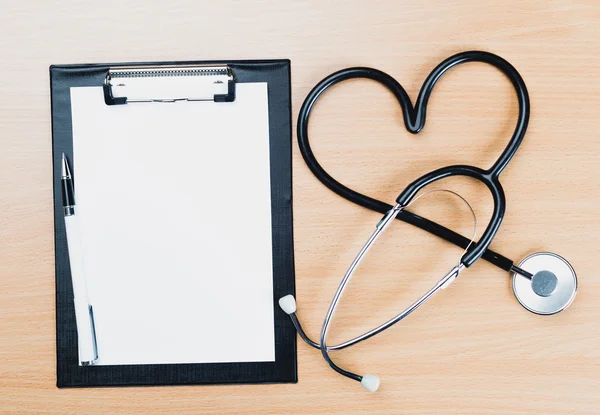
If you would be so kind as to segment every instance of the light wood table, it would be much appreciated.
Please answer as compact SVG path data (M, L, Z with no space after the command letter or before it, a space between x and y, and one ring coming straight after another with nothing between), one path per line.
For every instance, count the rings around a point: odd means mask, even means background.
M600 8L597 1L291 1L34 1L3 1L0 17L0 169L0 414L348 414L600 414L600 136ZM557 316L543 317L526 312L514 299L509 275L480 260L451 287L392 330L350 350L336 353L338 361L357 372L380 374L383 383L376 395L365 392L358 384L332 373L318 352L298 342L299 384L238 386L60 389L55 388L55 332L50 111L48 65L62 63L206 59L291 58L294 119L308 90L327 74L347 66L362 65L379 68L397 77L414 99L426 74L440 61L455 52L481 48L501 55L516 66L527 82L532 102L531 122L523 145L501 178L507 195L507 213L492 248L518 262L532 252L549 250L569 259L579 275L579 293L572 306ZM440 82L430 102L427 127L416 137L405 132L399 108L385 88L368 81L350 82L331 91L319 102L310 125L316 155L333 175L354 188L391 202L407 183L429 170L451 164L491 165L515 128L516 104L511 86L496 69L480 64L469 64L452 71ZM297 288L300 315L310 335L316 336L333 292L347 266L380 217L332 194L306 168L294 141L294 205ZM367 259L342 304L331 340L349 338L394 315L448 269L461 251L411 226L397 223ZM416 205L414 210L468 235L470 228L468 212L454 199L433 195ZM492 202L484 186L459 178L438 185L460 191L475 206L481 224L489 218Z

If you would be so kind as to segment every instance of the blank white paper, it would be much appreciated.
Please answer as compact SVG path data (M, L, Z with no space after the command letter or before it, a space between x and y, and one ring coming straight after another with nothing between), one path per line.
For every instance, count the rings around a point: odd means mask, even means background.
M232 103L196 102L158 103L136 103L114 106L105 105L101 86L71 88L73 139L73 171L77 215L81 226L85 270L90 300L94 311L100 365L275 361L269 141L267 83L242 83L237 85L236 101Z

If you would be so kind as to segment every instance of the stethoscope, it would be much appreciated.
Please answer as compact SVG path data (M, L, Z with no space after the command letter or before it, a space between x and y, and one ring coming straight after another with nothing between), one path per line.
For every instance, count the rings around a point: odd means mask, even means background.
M481 257L502 269L513 274L513 290L518 301L531 312L546 315L554 314L565 309L574 299L577 289L577 277L571 265L560 256L546 252L530 255L517 266L509 259L488 249L499 228L506 210L506 200L499 177L518 149L524 137L529 122L530 104L527 89L522 77L510 63L495 54L479 51L470 51L454 55L439 64L426 79L414 107L406 91L394 78L379 70L363 67L348 68L329 75L314 87L305 100L299 114L297 129L300 150L305 161L314 175L331 190L348 200L384 215L346 272L333 298L325 318L318 343L310 339L304 331L297 317L295 299L291 294L278 300L281 307L290 317L300 337L309 345L320 350L327 363L338 373L360 382L365 389L373 392L378 389L380 381L376 375L359 375L338 366L331 358L329 352L346 348L381 333L409 315L438 291L447 287L466 268L470 267ZM335 84L349 79L366 78L379 82L394 94L401 106L406 129L413 134L419 133L425 125L428 100L435 85L442 76L452 68L465 62L483 62L496 67L508 77L516 91L519 107L517 125L508 144L494 164L487 170L467 165L456 165L441 168L428 173L409 184L400 194L393 206L359 193L338 182L321 167L311 149L308 138L308 121L314 105L322 94ZM377 327L357 337L336 345L327 345L327 335L338 304L358 265L376 240L387 229L395 218L416 226L465 249L460 261L427 292L399 314ZM418 194L426 186L449 176L467 176L483 182L491 193L494 203L492 216L479 241L475 243L475 235L470 239L427 219L405 210L408 206L422 196L436 190ZM472 209L466 200L454 192L446 190L437 190L449 192L457 196Z

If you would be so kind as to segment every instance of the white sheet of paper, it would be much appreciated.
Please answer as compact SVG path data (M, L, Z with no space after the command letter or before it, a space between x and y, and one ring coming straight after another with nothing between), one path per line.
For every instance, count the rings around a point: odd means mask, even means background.
M195 102L159 103L139 103L115 106L105 106L101 87L71 87L73 138L73 174L75 186L76 210L81 226L84 262L90 300L94 310L100 365L275 361L269 143L267 83L243 83L237 85L236 101L232 103Z

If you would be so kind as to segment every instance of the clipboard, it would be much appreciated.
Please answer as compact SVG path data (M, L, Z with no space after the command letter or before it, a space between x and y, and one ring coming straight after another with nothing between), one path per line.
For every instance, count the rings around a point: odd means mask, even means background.
M57 387L69 387L297 382L295 329L287 316L277 305L277 299L294 291L294 269L292 211L290 60L220 61L69 65L50 66L52 110L53 180L55 238ZM90 298L103 297L104 307L95 306L99 361L106 364L87 366L79 365L77 330L61 193L61 154L72 155L76 201L80 192L82 215L105 223L100 231L89 224L87 236L101 234L102 238L86 237L86 275L91 275ZM118 251L114 251L129 227L112 209L122 210L132 223L139 217L151 218L135 230L148 233ZM148 333L161 347L135 346L144 353L119 353ZM110 202L105 178L122 177L120 198ZM237 168L233 159L244 165L236 174L207 174L206 165L226 166L221 173ZM131 324L115 332L107 329L128 319L128 311L136 315ZM153 193L152 199L134 199L138 187ZM134 266L123 272L134 253L143 272L137 273ZM171 286L193 276L191 288L184 284L179 291ZM202 212L216 213L228 212L204 222ZM176 178L160 185L147 181L171 176ZM124 120L148 111L150 115L130 123ZM99 251L113 253L113 258L93 258ZM236 291L236 282L245 284L246 297ZM233 330L225 324L211 326L211 319L232 323ZM269 320L247 318L246 314L265 316L271 314ZM178 122L168 126L163 111ZM204 154L204 148L219 149L219 154ZM189 232L181 223L181 216L189 220ZM157 154L164 154L165 163L157 163ZM260 244L270 247L268 259ZM111 225L104 216L112 218L120 227ZM251 112L264 107L265 116ZM104 243L111 235L116 241L112 245ZM194 183L182 190L179 182ZM144 130L150 139L135 132ZM180 306L185 318L177 317ZM187 343L177 339L182 332ZM176 316L171 322L162 315ZM109 341L107 332L117 337ZM156 250L162 242L165 251ZM162 258L171 254L171 261ZM181 248L173 250L183 240Z

